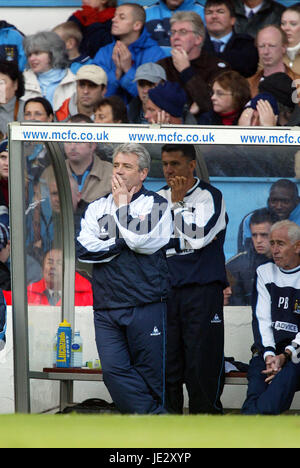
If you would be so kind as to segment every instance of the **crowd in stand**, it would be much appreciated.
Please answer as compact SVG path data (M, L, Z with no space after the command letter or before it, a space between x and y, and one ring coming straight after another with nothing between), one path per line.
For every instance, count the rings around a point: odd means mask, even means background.
M38 32L25 37L16 27L4 21L0 22L0 283L7 302L11 304L11 290L9 261L8 166L7 123L15 121L60 122L97 124L108 123L243 126L298 126L300 122L299 96L300 84L300 3L268 0L160 0L141 7L142 2L128 3L115 0L82 0L82 7L51 30ZM61 264L60 205L53 171L44 144L27 142L24 146L26 161L26 205L28 300L31 304L61 305ZM282 176L280 181L272 185L266 207L246 215L241 222L238 235L238 255L227 262L228 286L225 305L250 305L256 268L271 258L269 239L272 223L288 218L300 225L299 198L296 185ZM112 158L116 145L107 143L65 143L63 147L72 194L76 235L80 229L80 219L88 204L110 192L113 167ZM75 305L88 305L93 303L90 269L76 263ZM202 153L195 147L197 156L196 174L205 182L211 176ZM160 174L161 148L157 145L147 145L152 158L152 174Z

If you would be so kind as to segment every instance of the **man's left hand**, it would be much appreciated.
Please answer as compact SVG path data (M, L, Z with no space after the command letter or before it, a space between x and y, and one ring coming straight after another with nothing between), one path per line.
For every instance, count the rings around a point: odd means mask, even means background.
M286 362L286 357L282 354L274 356L267 356L266 361L266 370L262 371L262 373L267 375L267 377L265 380L266 383L270 383L274 378L282 369Z

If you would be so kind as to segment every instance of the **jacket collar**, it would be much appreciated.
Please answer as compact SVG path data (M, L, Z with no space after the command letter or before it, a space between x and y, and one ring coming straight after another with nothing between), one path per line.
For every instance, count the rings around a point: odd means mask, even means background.
M235 8L237 14L240 15L247 17L246 16L245 11L244 4L242 0L235 0L236 5ZM272 9L272 4L275 3L270 0L264 0L263 4L259 11L260 12Z

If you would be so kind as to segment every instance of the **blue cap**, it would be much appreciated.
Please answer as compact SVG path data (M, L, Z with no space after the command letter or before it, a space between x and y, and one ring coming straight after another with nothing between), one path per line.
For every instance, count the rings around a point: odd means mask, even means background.
M4 152L8 152L8 139L5 139L1 141L0 144L0 153Z
M249 108L250 107L254 109L256 109L257 103L259 100L265 100L269 102L273 110L274 114L278 116L279 115L279 111L277 101L275 97L272 94L265 92L258 94L248 102L245 106L245 108Z
M165 81L167 82L162 83L155 87L149 90L148 94L151 101L161 109L167 111L171 116L178 117L182 117L184 112L184 107L187 101L187 96L183 88L176 82Z

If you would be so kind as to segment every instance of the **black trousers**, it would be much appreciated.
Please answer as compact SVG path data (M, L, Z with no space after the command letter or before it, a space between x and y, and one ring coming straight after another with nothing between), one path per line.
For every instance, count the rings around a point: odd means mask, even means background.
M190 285L179 288L173 288L167 304L167 348L166 381L166 407L169 413L181 414L183 410L183 384L186 384L189 400L189 414L203 413L218 414L222 413L222 405L220 399L224 385L224 332L223 309L223 287L220 283L216 282L205 285Z

